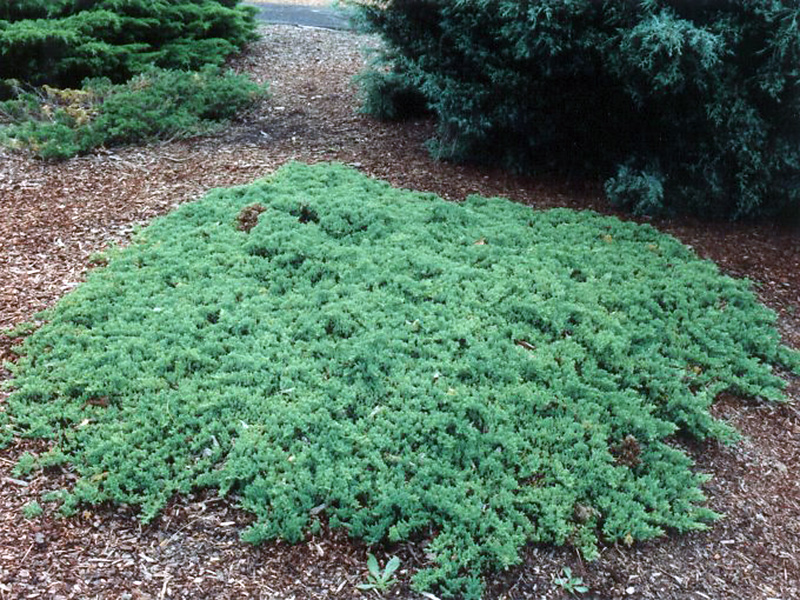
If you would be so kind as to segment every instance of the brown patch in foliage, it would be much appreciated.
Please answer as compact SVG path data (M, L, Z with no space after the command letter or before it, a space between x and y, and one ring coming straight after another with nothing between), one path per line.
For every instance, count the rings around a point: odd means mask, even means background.
M266 207L260 204L255 204L243 208L237 218L237 229L249 233L258 223L258 217L262 212L266 211Z
M305 224L312 222L317 223L320 221L316 212L304 205L300 208L300 214L298 220L300 223Z
M617 464L626 466L630 468L634 468L641 464L641 449L638 440L632 435L628 435L623 438L619 444L612 446L610 450Z

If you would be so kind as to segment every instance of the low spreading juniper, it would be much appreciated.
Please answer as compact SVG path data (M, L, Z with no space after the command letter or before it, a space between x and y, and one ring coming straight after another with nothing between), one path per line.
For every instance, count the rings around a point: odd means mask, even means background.
M60 500L66 513L85 503L112 501L140 505L143 520L152 519L172 496L205 487L215 488L255 516L242 537L253 543L275 538L297 542L326 523L370 544L408 540L425 544L430 561L414 577L415 588L434 589L440 597L479 598L485 572L519 563L519 549L528 543L571 544L591 560L602 543L624 543L705 527L715 518L700 488L707 477L696 472L677 435L733 440L734 431L707 411L720 391L780 402L784 383L772 371L778 365L800 370L799 354L781 346L773 313L758 303L747 282L733 280L674 239L651 228L596 214L562 209L539 211L501 199L474 196L457 205L428 194L398 190L342 166L290 164L267 179L248 186L218 190L152 223L41 318L45 323L19 347L2 433L51 439L52 451L26 460L25 468L68 462L78 479L72 488L47 497Z

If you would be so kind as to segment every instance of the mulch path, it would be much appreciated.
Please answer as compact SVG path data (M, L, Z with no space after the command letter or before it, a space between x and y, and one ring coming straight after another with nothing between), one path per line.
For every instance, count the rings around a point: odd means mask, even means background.
M566 206L616 214L605 204L598 184L517 177L491 169L432 162L422 145L434 130L431 121L380 124L356 113L358 102L351 78L365 63L359 48L376 41L350 33L271 25L235 66L271 83L273 98L219 135L139 148L114 149L52 165L0 149L0 329L28 320L80 283L91 263L91 255L113 243L125 243L133 227L201 195L210 188L248 183L290 160L343 162L400 186L433 192L457 201L469 194L503 195L537 207ZM341 599L371 596L355 587L365 576L367 547L339 532L325 531L294 547L277 541L254 548L239 542L238 533L251 519L232 503L205 492L175 499L157 520L142 526L132 506L92 506L71 519L60 519L47 508L43 516L24 519L21 507L45 493L69 485L75 476L61 468L23 480L12 473L17 458L23 451L45 452L45 442L18 439L0 452L0 598L105 598L124 599L209 598ZM585 564L570 548L526 547L520 567L489 576L486 599L567 597L551 580L567 565L593 590L583 597L682 600L800 598L800 383L793 377L790 387L791 404L775 406L728 396L719 399L713 411L745 433L744 441L730 448L714 443L685 442L701 471L714 475L706 486L710 507L726 515L710 531L666 538L626 547L606 546L599 561ZM729 274L752 279L760 298L779 313L779 327L787 343L800 348L800 231L795 227L766 224L705 223L682 219L649 222L681 239ZM373 549L381 560L396 554L402 559L400 582L385 596L396 598L434 598L409 591L407 578L425 557L412 543ZM13 340L0 334L0 360L14 360Z

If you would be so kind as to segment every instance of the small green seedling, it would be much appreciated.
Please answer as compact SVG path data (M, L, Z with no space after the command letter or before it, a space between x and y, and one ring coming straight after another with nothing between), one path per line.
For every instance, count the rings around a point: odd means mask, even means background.
M562 576L554 578L553 583L558 586L571 595L576 596L574 595L585 593L589 591L589 589L584 583L581 577L573 576L570 568L565 566L562 570Z
M400 566L400 559L394 555L387 563L382 571L374 554L369 553L367 563L369 573L367 583L360 584L355 586L362 590L375 590L379 592L384 592L396 582L396 579L392 576Z

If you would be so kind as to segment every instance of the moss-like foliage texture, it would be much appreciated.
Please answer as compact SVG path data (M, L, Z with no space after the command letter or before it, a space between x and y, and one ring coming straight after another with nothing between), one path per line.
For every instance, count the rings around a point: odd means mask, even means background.
M1 81L13 79L37 86L47 84L59 87L76 87L84 78L106 76L119 83L153 65L165 68L196 69L205 64L219 64L255 37L254 8L237 6L239 0L0 0L0 99L9 94L9 87Z
M215 192L156 221L47 315L47 322L21 345L9 406L13 428L22 435L52 438L55 447L43 460L71 462L80 478L65 503L113 501L140 504L144 519L151 519L172 495L208 485L233 496L257 518L243 536L253 542L279 537L295 542L323 520L369 542L428 539L433 562L416 575L416 586L435 586L441 596L478 597L482 571L517 563L519 548L528 541L575 545L591 558L600 542L627 542L702 527L715 516L703 506L702 477L670 439L679 430L701 438L732 433L706 410L721 390L779 400L783 382L772 373L772 365L798 366L797 354L780 346L773 313L757 303L747 284L721 275L716 266L654 229L587 212L538 211L500 199L472 197L459 206L430 195L398 190L341 166L290 164L265 182Z
M411 113L420 100L408 91L415 88L438 117L438 136L432 147L438 157L475 161L498 161L517 170L558 169L603 177L610 200L642 213L684 210L707 216L744 217L800 210L800 80L800 2L764 0L646 0L623 2L588 0L344 0L358 6L368 30L379 33L385 42L384 60L392 67L384 76L364 77L366 109L386 118Z

